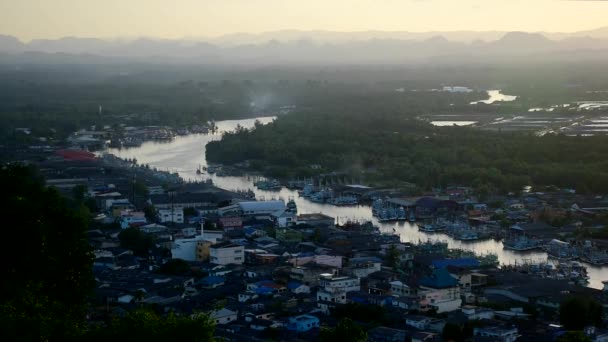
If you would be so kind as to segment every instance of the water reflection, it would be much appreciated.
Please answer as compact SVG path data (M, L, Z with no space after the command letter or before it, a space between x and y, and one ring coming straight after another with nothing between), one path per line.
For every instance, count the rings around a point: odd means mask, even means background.
M206 166L205 149L207 143L219 139L222 132L234 130L239 125L245 128L252 128L256 119L240 120L220 121L216 123L219 132L215 134L201 134L178 137L169 143L147 142L138 147L123 149L109 149L108 152L123 158L136 158L140 164L148 164L152 167L179 173L182 178L192 181L212 179L215 185L226 190L244 190L251 189L256 195L256 199L264 199L281 198L285 200L293 198L297 205L299 213L322 213L336 218L338 222L344 222L348 220L370 220L384 231L399 233L403 242L434 241L447 241L450 248L461 248L482 254L491 252L497 255L501 264L508 264L521 263L529 261L546 261L547 255L543 252L532 252L522 253L503 249L502 242L493 240L470 242L457 241L444 234L428 234L418 231L416 224L407 222L381 223L374 218L370 207L364 206L339 207L331 205L315 203L300 197L296 191L284 188L280 191L273 192L259 190L253 186L255 176L232 177L234 176L221 177L204 173L199 175L195 171L201 166ZM590 286L596 288L602 288L601 280L608 279L608 269L586 265L590 278ZM257 119L264 124L271 122L275 117L263 117Z
M495 102L508 102L516 100L517 96L510 95L506 95L501 93L501 90L488 90L487 93L489 97L489 98L485 100L476 101L469 103L473 105L479 103L492 104Z

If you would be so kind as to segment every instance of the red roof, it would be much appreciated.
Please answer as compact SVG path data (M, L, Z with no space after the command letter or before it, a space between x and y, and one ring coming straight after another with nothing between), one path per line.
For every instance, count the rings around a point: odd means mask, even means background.
M58 150L56 153L60 156L64 158L65 160L74 161L94 161L96 156L92 153L87 151L79 150Z

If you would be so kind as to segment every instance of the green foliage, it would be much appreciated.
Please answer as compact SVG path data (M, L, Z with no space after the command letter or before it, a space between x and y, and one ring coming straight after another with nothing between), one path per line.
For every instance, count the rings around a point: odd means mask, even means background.
M572 296L564 300L560 305L559 312L560 322L567 330L582 330L585 326L593 325L598 327L602 327L602 318L603 310L601 304L589 297Z
M442 333L442 337L444 341L449 342L453 342L462 341L463 339L463 333L461 329L458 325L450 323L447 323L444 327Z
M144 213L147 220L151 221L155 221L157 217L157 215L156 208L151 204L146 203L146 204L143 208Z
M13 217L18 219L19 225L4 231L4 240L20 245L17 251L13 248L2 248L0 257L7 262L3 262L1 268L2 280L0 284L0 340L6 341L51 340L64 340L81 332L85 325L86 302L93 285L91 249L86 240L86 219L68 207L65 201L56 190L46 187L33 169L22 166L5 166L0 169L0 185L3 191L0 207L5 217Z
M569 331L557 339L557 342L592 342L592 340L581 331Z
M347 318L343 318L338 322L337 326L333 329L322 329L320 337L320 340L324 342L327 341L331 342L340 341L359 342L363 342L367 341L367 333L360 327L354 323L351 319Z
M393 269L397 269L399 265L399 261L400 255L399 257L399 252L394 244L392 245L391 245L387 251L386 257L386 261L389 267L392 267Z
M497 192L518 191L525 185L552 185L575 188L580 192L608 192L608 162L599 156L608 154L608 136L572 137L560 135L547 135L540 137L526 132L492 132L469 127L434 127L417 119L419 115L437 112L445 113L448 106L444 95L414 94L403 94L399 97L379 92L362 93L354 92L344 94L338 93L301 108L289 115L280 117L272 123L255 129L225 134L221 141L210 142L206 149L208 161L231 164L251 159L251 166L272 177L301 177L310 174L310 165L319 164L323 168L316 172L339 171L357 177L362 176L365 182L374 185L394 185L403 182L413 183L423 189L446 186L452 184L464 184L473 186L481 196Z
M169 275L182 275L189 272L190 268L189 264L185 261L181 259L173 259L168 261L168 262L164 264L158 269L158 273Z
M140 256L147 255L149 251L154 245L154 241L152 237L142 232L136 228L128 228L121 231L119 235L119 239L121 244L121 247L132 250L134 254Z
M376 305L363 305L356 303L348 303L350 304L341 305L332 310L332 316L338 319L350 319L363 322L370 323L376 323L380 324L384 323L386 318L386 314L385 310L382 306Z
M215 329L215 323L205 314L198 314L194 318L177 316L173 314L163 317L151 311L142 309L130 312L123 318L118 318L113 320L106 326L97 328L84 335L82 341L108 341L112 340L119 341L157 341L161 342L168 341L190 341L201 342L214 341L213 336Z

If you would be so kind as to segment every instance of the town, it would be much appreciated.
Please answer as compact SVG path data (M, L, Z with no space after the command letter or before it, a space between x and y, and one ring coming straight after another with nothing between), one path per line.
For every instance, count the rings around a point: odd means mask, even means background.
M556 188L534 193L529 187L516 194L487 196L481 203L471 187L461 186L433 190L415 198L387 189L311 179L285 182L306 201L320 202L321 192L330 193L324 202L331 206L369 206L373 216L365 220L343 220L321 213L300 213L294 198L257 200L253 191L224 191L209 181L185 181L179 175L106 154L101 155L70 147L62 148L33 148L19 152L24 161L35 163L48 184L87 207L93 218L87 236L94 253L95 296L89 317L90 324L121 316L138 307L152 307L160 314L194 315L198 312L207 312L216 325L216 335L227 340L317 340L323 328L338 327L349 319L361 324L369 341L442 341L449 333L479 341L551 340L566 332L559 311L567 297L596 302L608 310L608 291L589 287L590 276L585 265L601 265L608 262L605 240L600 239L607 206L605 197L579 195L573 190ZM546 250L549 259L505 264L495 254L452 248L438 237L438 233L463 241L490 239L502 242L503 248L520 254L532 250ZM410 221L428 239L406 242L398 233L373 224ZM589 325L583 331L594 341L606 341L608 332ZM255 183L269 191L284 187L277 179Z

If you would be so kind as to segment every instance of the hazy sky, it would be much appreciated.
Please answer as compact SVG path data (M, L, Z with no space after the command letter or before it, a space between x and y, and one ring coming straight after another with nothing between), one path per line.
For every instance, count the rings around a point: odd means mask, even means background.
M510 30L567 32L591 29L608 25L608 1L526 0L0 0L0 34L14 35L24 40L36 38L55 38L67 36L94 37L132 37L143 36L169 38L192 37L209 37L238 32L258 32L287 29L351 31L374 30L399 31Z

